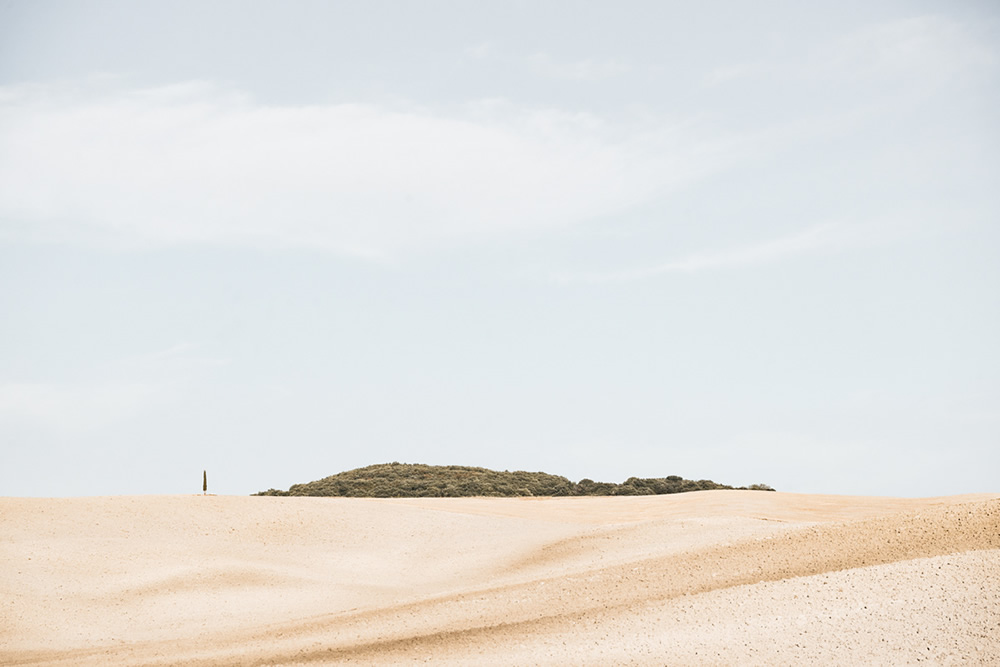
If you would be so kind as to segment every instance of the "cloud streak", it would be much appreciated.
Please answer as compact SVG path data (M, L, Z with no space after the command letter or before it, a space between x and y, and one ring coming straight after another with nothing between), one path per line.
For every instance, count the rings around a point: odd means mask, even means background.
M168 405L186 395L199 380L231 363L227 360L200 353L206 345L182 342L153 352L125 357L95 368L90 376L75 382L0 382L0 424L9 423L27 424L62 433L74 433L95 430Z
M539 75L551 78L575 81L598 81L627 73L630 68L618 60L609 59L605 60L589 59L574 61L561 61L557 60L545 52L538 52L528 57L527 61L534 71Z
M740 82L759 82L771 78L785 79L802 82L819 80L838 85L883 85L889 81L894 86L915 86L919 89L937 89L942 83L993 71L999 61L996 50L978 38L968 27L942 16L925 15L862 26L829 42L821 43L796 59L764 60L731 64L713 69L703 77L703 84L708 87Z
M557 228L618 211L683 184L725 164L729 156L702 151L695 133L674 131L669 127L613 127L597 117L495 103L469 105L451 114L354 104L307 106L268 106L207 83L192 82L150 89L101 91L75 85L6 87L0 92L0 236L9 240L62 241L134 245L213 244L317 248L375 259L492 236Z
M738 247L694 254L654 266L606 272L556 274L554 278L558 283L606 283L625 282L653 278L669 274L689 274L713 271L738 269L769 264L819 252L837 250L865 242L865 237L855 228L828 223L815 226L790 235Z
M43 383L1 383L0 388L0 423L22 423L35 425L56 432L73 433L101 428L139 413L147 408L159 398L160 388L144 383L108 383L83 385Z

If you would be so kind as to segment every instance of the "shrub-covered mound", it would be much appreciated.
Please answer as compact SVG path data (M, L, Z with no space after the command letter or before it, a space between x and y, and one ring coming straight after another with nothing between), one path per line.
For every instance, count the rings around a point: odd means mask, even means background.
M676 476L661 478L631 478L620 484L583 479L575 483L564 477L540 472L510 471L496 471L478 467L394 463L379 464L347 471L308 483L292 485L287 492L273 489L253 495L288 496L403 497L459 497L482 496L504 497L525 496L593 496L666 494L700 490L738 488L704 480L692 481ZM774 491L768 485L756 484L745 488Z

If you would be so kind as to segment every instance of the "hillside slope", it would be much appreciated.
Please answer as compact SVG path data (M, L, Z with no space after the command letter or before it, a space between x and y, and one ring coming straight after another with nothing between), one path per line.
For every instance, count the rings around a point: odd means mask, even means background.
M0 665L53 665L395 665L422 662L449 665L589 664L694 665L1000 664L1000 494L926 499L873 498L736 491L710 491L662 496L529 498L262 498L193 495L49 499L0 497L0 601L0 650Z

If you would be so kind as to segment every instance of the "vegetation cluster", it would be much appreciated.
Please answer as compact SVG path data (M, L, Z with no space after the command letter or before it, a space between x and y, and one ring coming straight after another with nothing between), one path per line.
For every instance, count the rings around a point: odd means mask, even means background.
M677 476L658 478L630 478L621 484L583 479L575 483L564 477L541 472L497 471L478 467L456 466L436 466L395 462L387 464L378 464L343 472L312 482L292 485L288 491L271 489L253 495L264 496L415 497L482 497L657 495L702 490L735 488L774 491L765 484L755 484L748 487L734 487L707 480L687 480Z

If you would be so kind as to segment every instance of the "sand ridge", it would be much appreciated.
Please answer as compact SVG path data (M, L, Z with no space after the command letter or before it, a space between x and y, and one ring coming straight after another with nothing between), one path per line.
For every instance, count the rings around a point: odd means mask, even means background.
M900 654L897 643L851 643L851 658L890 662L1000 659L1000 561L1000 494L922 499L861 498L738 491L711 491L652 497L516 499L384 499L169 497L50 499L0 499L0 588L6 601L0 609L0 662L7 664L397 664L423 660L456 664L664 664L794 664L795 659L830 664L844 663L848 649L831 639L803 643L801 632L822 637L826 627L853 634L860 609L871 608L862 625L904 633L926 626L931 656ZM833 575L851 595L847 610L827 583L803 583ZM770 617L775 608L797 611L794 628ZM936 599L920 587L947 572ZM747 637L736 645L723 633L705 633L709 626ZM907 608L884 607L888 600L910 599ZM966 619L960 628L945 622L949 615ZM824 620L814 616L817 608L830 611Z

